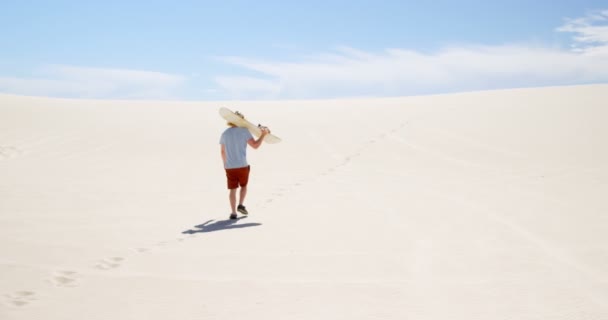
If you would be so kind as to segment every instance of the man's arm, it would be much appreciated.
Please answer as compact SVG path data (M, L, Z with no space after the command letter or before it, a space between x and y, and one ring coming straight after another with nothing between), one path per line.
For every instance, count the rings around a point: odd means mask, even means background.
M260 136L257 140L255 140L252 138L251 138L247 141L250 146L254 149L258 149L261 145L265 136L269 133L269 130L266 128L262 128L262 132Z
M225 145L223 144L221 144L221 155L224 165L226 164L226 156Z

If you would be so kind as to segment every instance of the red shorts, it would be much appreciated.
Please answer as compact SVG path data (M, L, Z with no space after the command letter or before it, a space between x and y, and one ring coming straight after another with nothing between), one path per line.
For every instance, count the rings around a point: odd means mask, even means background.
M225 169L226 173L228 189L235 189L239 187L243 187L247 186L250 170L250 166L238 168L229 169Z

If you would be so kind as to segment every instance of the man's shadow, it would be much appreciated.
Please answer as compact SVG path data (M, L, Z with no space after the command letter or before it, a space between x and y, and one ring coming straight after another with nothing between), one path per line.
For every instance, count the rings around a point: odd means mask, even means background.
M185 234L206 233L211 232L224 230L245 228L250 227L260 226L262 223L249 223L237 224L237 222L247 217L241 217L237 219L222 220L218 221L210 220L202 224L195 226L194 229L186 230L181 233Z

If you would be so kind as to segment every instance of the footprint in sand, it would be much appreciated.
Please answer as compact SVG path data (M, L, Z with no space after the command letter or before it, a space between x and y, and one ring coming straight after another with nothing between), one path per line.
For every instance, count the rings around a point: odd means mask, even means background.
M117 268L121 266L121 264L124 260L124 258L120 257L111 257L113 258L109 258L98 261L98 262L95 266L95 268L102 270L108 270Z
M35 292L29 291L18 291L11 294L4 295L6 296L7 302L8 305L16 307L22 307L28 304L33 301L37 300Z
M50 282L54 285L58 287L75 287L77 282L78 275L77 272L71 271L58 271L53 274L53 275L50 280Z
M14 157L19 155L21 152L18 148L11 146L0 146L0 159L6 159Z

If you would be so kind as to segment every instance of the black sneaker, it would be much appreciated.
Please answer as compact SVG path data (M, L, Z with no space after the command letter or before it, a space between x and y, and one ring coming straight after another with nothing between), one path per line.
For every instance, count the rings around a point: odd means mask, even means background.
M237 219L237 214L236 213L232 213L230 216L230 219L234 220Z
M239 212L245 215L248 215L248 211L246 210L245 206L241 205L238 205L237 210Z

